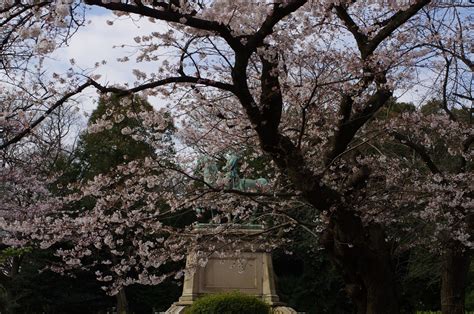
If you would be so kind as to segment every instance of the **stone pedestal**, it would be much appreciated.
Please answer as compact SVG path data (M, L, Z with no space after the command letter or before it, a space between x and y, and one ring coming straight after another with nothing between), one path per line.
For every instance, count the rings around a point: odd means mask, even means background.
M238 256L232 255L221 257L214 253L210 257L205 267L197 267L194 272L190 272L185 275L183 287L183 292L178 302L174 303L166 313L171 314L183 313L185 308L190 305L198 298L203 295L222 292L237 291L247 294L256 296L272 306L274 313L282 314L291 313L297 313L292 309L287 307L279 301L279 297L276 293L274 275L271 254L264 252L251 252L248 250L243 250ZM240 226L238 230L248 234L262 231L262 226ZM196 257L192 254L187 257L187 268L194 264ZM201 231L205 226L200 227Z

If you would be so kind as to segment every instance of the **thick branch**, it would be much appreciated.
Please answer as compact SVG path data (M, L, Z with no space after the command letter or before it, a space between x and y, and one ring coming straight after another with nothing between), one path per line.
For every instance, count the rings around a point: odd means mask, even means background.
M365 60L376 50L380 43L390 36L393 32L412 17L427 4L431 2L431 0L418 0L406 10L397 12L387 20L384 23L385 26L380 29L372 39L370 39L364 34L360 30L358 26L351 17L347 11L346 7L339 5L335 6L336 14L344 23L348 29L353 35L360 50L362 59Z
M0 149L4 149L9 146L19 141L28 134L39 124L57 108L66 102L72 97L78 94L88 87L93 85L93 81L88 81L77 88L73 91L66 94L57 101L37 119L34 121L26 128L11 139L5 142L0 145Z
M388 21L384 27L370 40L366 48L367 49L366 53L371 54L378 46L381 42L387 38L399 27L415 15L425 6L431 2L431 0L418 0L407 9L403 11L399 11L392 16Z
M140 85L136 87L129 89L125 89L114 87L107 87L100 84L92 80L90 84L97 88L100 92L104 93L111 92L121 96L127 95L154 88L174 83L191 83L200 84L225 90L235 93L235 89L233 85L208 79L188 76L180 76L176 77L171 77L164 79Z
M421 158L425 163L432 173L436 174L440 174L441 173L438 167L433 162L423 146L413 142L406 136L402 134L397 132L393 132L392 135L401 143L413 149Z
M468 137L463 143L462 149L463 147L463 152L467 152L472 144L474 143L474 135L472 135Z
M450 67L452 60L447 58L445 58L446 62L445 73L442 88L442 108L448 115L451 120L456 121L456 118L454 114L449 110L448 105L448 100L447 89L449 77Z
M276 64L262 57L260 57L262 64L261 85L261 95L260 99L261 111L260 123L257 127L257 132L268 138L276 135L278 131L278 127L280 123L283 105L283 99L280 84L276 74L278 70Z
M264 38L273 32L273 28L277 23L290 14L305 4L308 0L295 0L284 4L280 3L276 3L272 12L266 19L263 23L258 31L251 37L246 46L249 51L254 51L254 49L262 45Z
M345 7L341 6L342 5L337 5L336 7L335 5L336 14L344 23L350 32L352 33L360 51L365 51L365 47L368 41L368 37L364 34L361 32L359 27L348 13Z
M99 6L111 10L121 11L154 18L165 21L178 23L198 29L208 31L219 34L232 48L237 49L242 46L239 40L232 35L229 27L219 22L211 21L197 18L189 14L183 14L176 11L166 10L166 11L154 9L154 8L142 5L140 6L122 3L104 3L100 0L85 0L85 4Z
M467 100L474 101L474 97L468 95L464 95L456 93L454 93L452 94L456 96Z
M339 155L344 152L358 131L368 120L372 118L377 111L387 102L392 95L392 92L386 89L380 88L376 93L372 95L366 103L364 109L356 114L355 114L348 120L344 123L341 124L333 139L333 149L326 155L325 164L328 165ZM341 100L341 112L347 116L350 104L351 106L351 100L345 97Z

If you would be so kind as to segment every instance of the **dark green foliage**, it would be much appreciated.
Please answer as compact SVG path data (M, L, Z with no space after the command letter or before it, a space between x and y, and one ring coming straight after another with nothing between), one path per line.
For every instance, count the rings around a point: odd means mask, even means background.
M440 275L441 269L439 256L435 255L428 251L418 248L414 248L399 256L395 262L396 273L399 279L401 295L400 296L402 313L412 313L417 310L436 310L440 309L440 299L439 295L440 287Z
M116 95L105 99L101 97L97 108L92 114L87 124L92 125L105 116L109 119L114 120L113 116L121 114L124 118L121 122L115 124L110 128L97 133L86 133L81 136L80 141L76 155L81 167L81 177L89 179L100 173L106 173L111 169L127 161L138 159L153 155L154 151L152 147L146 143L140 141L136 141L131 135L122 134L122 129L127 127L140 130L141 135L145 135L147 131L138 119L127 117L126 110L133 110L137 113L154 110L148 102L135 97L133 106L130 108L121 106L120 99Z
M442 108L442 102L441 100L433 99L429 101L420 108L421 113L422 113L425 115L440 113L442 111L441 106Z
M336 269L325 251L321 249L319 242L320 239L300 226L284 236L293 239L285 248L286 251L292 252L291 256L284 251L276 251L273 255L273 264L276 277L277 292L281 301L298 311L310 314L318 314L322 313L339 314L352 313L353 307L346 293L344 281L340 272ZM300 221L312 221L316 215L311 207L301 207L288 211L289 215Z
M379 110L376 115L376 119L389 119L398 116L403 113L406 112L414 112L416 109L415 105L411 103L397 102L396 98L391 98L384 107Z
M352 313L352 307L344 289L344 283L342 278L335 269L323 251L315 251L309 252L308 247L304 248L302 243L299 250L295 250L294 255L288 255L282 252L276 252L273 257L273 262L277 280L277 292L281 301L298 311L314 314L325 313L337 314Z
M126 288L126 291L131 311L135 313L146 313L165 312L170 307L173 302L177 301L180 296L182 291L182 287L172 280L170 278L157 286L134 285Z
M46 270L42 271L46 266L58 261L53 255L51 250L36 250L24 255L21 266L21 270L8 284L10 311L5 313L93 313L100 310L106 311L109 308L113 307L115 303L115 299L106 295L100 287L100 283L95 280L94 274L86 272L76 272L74 277L65 276Z
M470 283L467 288L466 291L465 302L465 306L467 311L474 311L474 261L473 263L474 258L471 258L471 263L467 282Z
M7 247L7 248L0 250L0 264L2 264L8 259L15 256L20 256L31 251L31 248L29 247L23 247L19 248L11 247Z
M255 297L236 292L232 292L228 293L223 293L205 296L194 302L192 306L185 311L186 314L244 314L242 313L251 314L266 314L270 313L270 306L261 300Z
M401 313L411 314L417 311L430 311L437 312L441 307L440 301L441 271L441 261L439 255L420 248L416 248L408 251L397 259L396 263L397 275L401 285L400 289L401 293L400 297L401 303ZM465 307L466 311L474 311L474 263L471 264L467 282L469 283L466 289Z

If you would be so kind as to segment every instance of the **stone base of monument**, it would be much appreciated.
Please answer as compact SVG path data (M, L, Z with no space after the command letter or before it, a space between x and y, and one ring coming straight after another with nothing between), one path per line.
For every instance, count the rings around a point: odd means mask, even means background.
M196 256L190 254L187 258L187 268L195 267L194 271L187 272L184 279L183 290L182 296L164 313L171 314L177 314L184 313L185 308L190 305L198 298L204 295L225 292L236 291L255 296L259 298L272 306L273 312L278 314L297 313L296 311L280 302L276 293L273 267L271 255L265 252L251 252L242 250L237 257L233 254L219 256L215 253L211 255L205 267L195 266L190 266L195 264ZM262 231L262 226L239 226L239 231L248 234ZM206 227L200 226L201 231Z

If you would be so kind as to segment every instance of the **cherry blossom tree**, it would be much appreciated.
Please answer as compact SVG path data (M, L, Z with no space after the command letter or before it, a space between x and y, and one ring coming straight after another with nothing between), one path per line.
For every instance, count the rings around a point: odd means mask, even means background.
M276 220L272 230L300 225L318 238L344 277L347 291L360 313L399 313L397 285L392 263L392 245L398 240L390 235L390 222L394 211L416 201L416 196L401 198L393 209L386 191L396 183L396 191L402 191L406 172L410 183L423 198L418 215L449 222L433 232L435 239L441 232L466 248L472 247L465 217L469 217L470 192L466 185L468 168L441 176L420 145L433 143L423 137L424 128L437 129L441 124L446 132L439 136L457 136L463 144L450 149L468 164L471 142L464 126L437 117L422 119L415 115L403 116L404 120L390 119L377 129L372 128L372 119L396 92L411 91L417 86L439 87L439 78L430 74L431 68L442 74L443 110L450 116L452 106L459 106L469 99L470 84L466 77L473 71L468 44L469 5L424 0L380 2L336 1L312 2L301 0L249 3L245 2L85 0L81 2L44 2L39 10L51 19L43 19L47 25L60 30L84 8L96 6L112 11L117 17L135 17L168 22L169 29L152 31L149 36L134 37L138 50L135 60L152 64L158 71L150 73L134 69L136 81L133 87L108 85L91 75L86 78L71 70L65 78L58 76L47 114L87 87L93 86L101 93L114 93L125 98L137 93L147 96L161 96L168 104L169 113L160 112L148 118L157 135L145 138L159 148L162 126L171 113L180 124L180 143L186 146L176 163L165 163L158 159L147 159L119 167L117 171L125 174L125 189L110 195L105 186L114 186L120 179L116 176L98 176L74 196L78 199L91 196L99 199L93 211L74 220L63 219L60 213L50 230L64 240L80 230L101 230L89 226L100 222L104 225L127 224L135 231L126 237L136 248L142 264L157 267L163 260L182 258L183 233L163 225L151 208L157 199L165 199L172 213L179 209L197 207L209 208L211 201L221 211L248 218L252 208L259 208L262 217L271 216ZM235 152L250 151L253 160L262 155L269 159L265 166L274 172L271 178L273 193L236 191L221 184L208 184L191 172L196 151L218 158L231 150ZM366 154L360 148L383 136L392 136L415 151L433 174L420 173L395 159L388 163L383 155ZM120 254L123 244L99 232L73 249L60 252L69 266L79 266L93 243L102 243ZM288 210L299 205L311 206L315 213L314 222L298 221ZM42 119L37 117L16 135L3 143L2 149L27 135ZM51 32L47 43L35 36L38 53L47 53L60 38ZM145 228L149 234L166 233L161 244L140 246ZM113 266L119 277L136 267L130 260ZM3 7L7 21L24 3L15 1ZM374 183L381 177L393 181L381 192ZM133 276L126 276L112 284L114 288L134 282ZM162 49L173 51L174 56L164 61L160 54ZM103 213L115 206L126 210L108 216ZM106 127L112 121L105 119L96 128ZM160 281L152 276L138 277L142 280ZM139 267L141 275L147 275L146 268ZM159 196L151 190L160 185ZM146 205L133 208L138 200ZM193 182L199 182L203 188L197 188ZM150 169L161 169L155 175ZM376 209L369 204L381 204Z
M0 170L0 198L1 202L0 211L2 242L2 254L0 284L5 291L6 302L11 305L19 296L14 293L15 282L22 271L24 265L25 255L29 255L32 249L30 238L26 242L21 234L32 231L39 217L49 215L61 207L61 202L50 190L50 186L55 180L55 173L54 169L59 160L67 160L70 152L71 145L66 144L65 138L70 136L70 129L77 117L75 111L70 106L64 106L49 116L35 131L35 135L23 139L17 143L10 145L1 151L0 159L2 163ZM4 128L7 135L10 130Z
M405 112L386 124L386 120L375 124L377 128L384 128L384 135L371 143L377 151L361 163L369 164L374 174L368 181L367 196L362 199L360 210L364 219L380 221L385 225L389 238L395 239L394 251L399 254L414 248L423 248L442 258L441 302L444 313L460 313L464 311L464 296L472 246L472 188L469 177L472 170L472 155L469 151L469 144L472 139L472 130L464 110L456 109L451 112L458 120L451 120L449 115L444 112L442 101L438 101L434 110L423 113L418 110ZM399 150L405 146L408 151ZM399 151L394 153L397 146Z
M432 190L431 197L426 198L427 204L423 210L430 211L431 215L422 212L423 217L429 217L436 227L430 237L436 240L442 256L442 271L441 306L443 313L464 313L464 299L467 274L471 260L473 223L472 218L472 189L469 178L472 168L472 144L474 139L472 129L473 100L472 95L473 56L468 44L472 41L472 32L467 32L463 24L472 22L472 17L466 16L462 6L472 6L472 4L460 3L460 7L448 6L423 11L427 21L421 29L423 40L420 44L432 50L432 54L438 54L440 58L432 58L426 61L426 67L436 82L430 87L432 92L441 101L433 102L438 105L428 116L413 115L408 119L412 121L411 131L402 123L398 123L405 132L395 133L397 140L408 146L418 154L438 182L434 183L428 181L424 187ZM418 133L412 126L417 125Z

